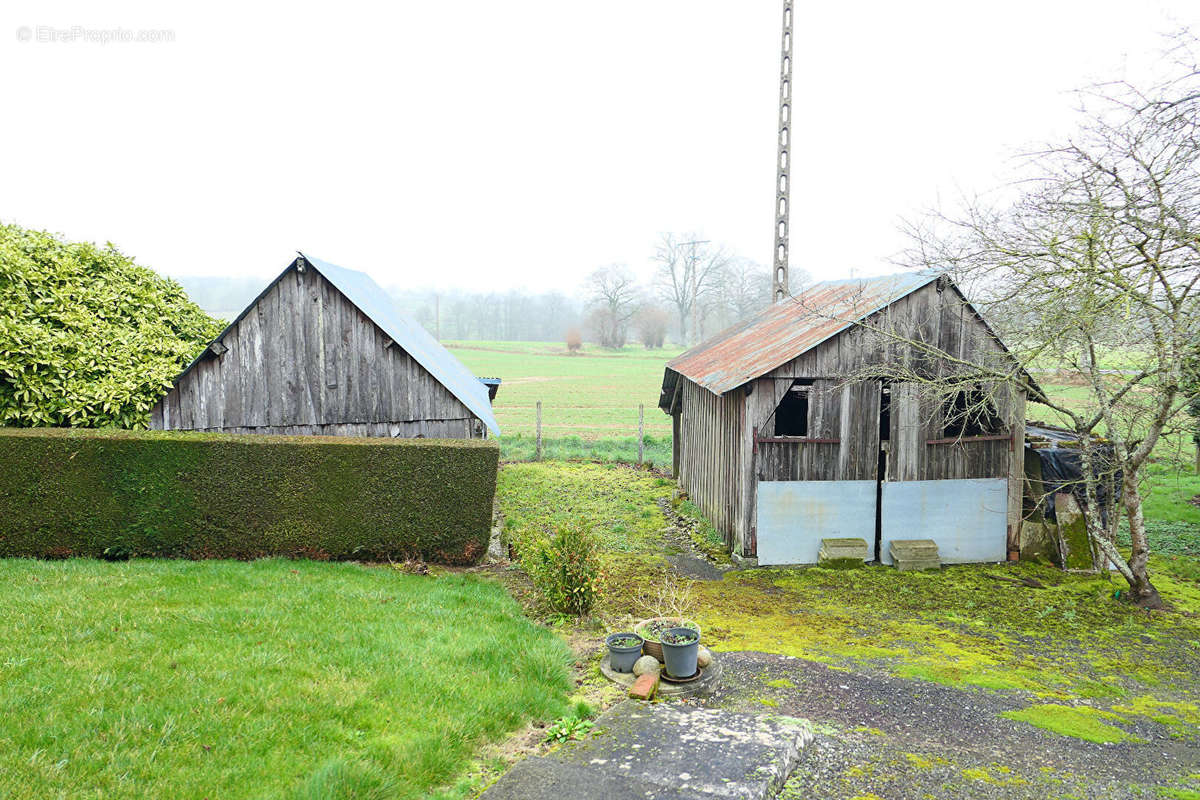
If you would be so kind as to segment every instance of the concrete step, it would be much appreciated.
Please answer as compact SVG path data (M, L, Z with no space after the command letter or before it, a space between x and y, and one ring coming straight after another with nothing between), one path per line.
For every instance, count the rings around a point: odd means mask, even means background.
M811 739L811 733L801 721L719 711L678 704L625 702L613 707L597 720L596 736L568 744L548 756L523 760L481 796L487 800L635 800L674 800L678 798L735 798L739 800L765 800L774 796L796 764L803 749Z
M822 538L818 555L819 563L842 560L859 560L864 561L869 558L869 548L867 542L861 538Z
M636 798L640 800L687 800L696 796L691 790L663 787L632 778L622 772L577 766L551 757L529 757L515 764L499 781L484 792L480 800L594 800Z
M894 557L905 558L939 558L937 543L929 539L915 539L913 540L891 540L888 552Z

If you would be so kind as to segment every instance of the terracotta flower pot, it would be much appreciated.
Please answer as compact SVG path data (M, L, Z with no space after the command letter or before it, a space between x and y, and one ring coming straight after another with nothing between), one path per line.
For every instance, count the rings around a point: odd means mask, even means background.
M634 632L644 640L643 652L648 655L652 655L661 662L664 662L664 653L659 638L659 633L652 632L656 628L660 633L675 627L690 628L700 634L700 627L693 621L679 617L656 617L641 621L634 628Z

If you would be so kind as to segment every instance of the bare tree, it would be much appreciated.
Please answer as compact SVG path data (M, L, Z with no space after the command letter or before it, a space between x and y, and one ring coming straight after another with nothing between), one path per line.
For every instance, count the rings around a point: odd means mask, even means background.
M705 336L716 332L761 312L771 304L771 277L769 269L751 260L735 256L729 258L706 304L706 314L701 315L702 332ZM791 291L799 291L811 282L810 276L801 270L791 269Z
M947 393L970 382L1018 385L1051 409L1079 437L1089 539L1126 579L1136 602L1149 608L1163 605L1148 571L1149 546L1141 504L1145 468L1157 446L1186 422L1188 363L1200 337L1200 79L1191 38L1180 37L1176 75L1145 90L1126 83L1109 84L1080 93L1083 125L1073 140L1030 154L1026 165L1032 177L1016 187L1016 200L996 207L970 201L961 214L935 216L928 225L913 226L912 264L951 270L1020 361L1082 388L1083 397L1068 400L1045 396L1023 371L1001 363L956 363L953 353L930 353L955 365L946 375L923 375L911 365L901 368L905 379L922 380L931 390ZM1116 547L1117 514L1104 519L1099 500L1104 482L1117 480L1132 543L1128 559ZM1099 435L1111 446L1111 459L1101 459Z
M619 348L623 346L627 337L629 324L638 306L641 292L633 275L624 265L611 265L594 270L587 279L588 306L591 310L588 317L588 322L600 345L609 348Z
M683 235L667 233L661 235L653 258L657 265L655 287L662 301L676 312L682 344L694 343L698 335L699 315L706 302L721 282L730 258L723 248L715 247L693 234Z
M732 322L736 322L756 314L771 304L771 275L768 269L752 261L742 258L734 258L727 266L721 288L722 301ZM801 288L799 283L792 290Z

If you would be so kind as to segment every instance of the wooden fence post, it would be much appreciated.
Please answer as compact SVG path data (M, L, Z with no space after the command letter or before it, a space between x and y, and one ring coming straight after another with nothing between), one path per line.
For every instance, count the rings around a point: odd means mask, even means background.
M642 465L644 460L644 404L639 404L638 435L638 466Z
M539 399L536 404L536 451L535 460L539 461L542 460L542 403Z

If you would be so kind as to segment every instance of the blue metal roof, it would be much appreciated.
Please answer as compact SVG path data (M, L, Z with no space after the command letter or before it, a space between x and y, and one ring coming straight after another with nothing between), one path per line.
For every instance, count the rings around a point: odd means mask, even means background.
M305 260L340 291L398 345L440 382L496 435L500 435L500 428L493 414L487 387L418 323L400 311L387 293L366 273L344 268L314 257L301 253Z

